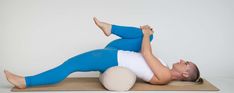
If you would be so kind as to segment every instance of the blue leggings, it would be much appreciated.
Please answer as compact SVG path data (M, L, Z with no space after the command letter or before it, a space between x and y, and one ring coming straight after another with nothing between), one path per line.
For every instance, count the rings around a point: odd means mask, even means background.
M132 51L139 52L141 48L141 46L143 35L141 29L134 27L112 25L111 33L121 37L122 38L115 40L111 42L103 49L98 49L83 53L73 57L69 59L60 65L54 68L36 75L30 76L26 76L25 79L26 83L26 87L30 87L34 86L45 85L55 84L60 82L62 81L70 74L77 71L85 72L90 71L98 71L102 73L107 69L114 66L118 66L117 57L117 51L120 50ZM153 36L151 34L150 39L152 42Z

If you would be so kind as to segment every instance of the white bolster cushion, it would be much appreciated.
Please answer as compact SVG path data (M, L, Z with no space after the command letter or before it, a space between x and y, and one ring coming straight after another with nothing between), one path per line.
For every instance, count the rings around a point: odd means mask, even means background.
M108 68L104 73L100 74L100 75L99 79L102 85L107 89L113 91L127 91L132 88L136 81L136 77L135 73L132 72L132 71L125 67L117 66L113 66L115 67Z

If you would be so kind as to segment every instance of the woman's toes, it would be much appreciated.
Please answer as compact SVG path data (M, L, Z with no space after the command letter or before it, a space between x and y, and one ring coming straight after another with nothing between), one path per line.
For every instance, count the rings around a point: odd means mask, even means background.
M96 25L99 26L100 26L100 22L95 16L93 19Z
M109 36L111 33L111 24L99 21L95 16L93 19L96 25L103 31L106 36Z
M9 79L11 75L11 73L9 71L5 70L4 71L4 72L6 76L7 79Z

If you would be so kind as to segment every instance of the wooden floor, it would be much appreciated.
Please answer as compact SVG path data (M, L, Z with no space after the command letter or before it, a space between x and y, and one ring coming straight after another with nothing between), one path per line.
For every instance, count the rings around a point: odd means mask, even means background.
M77 77L75 78L67 78L63 81L57 84L51 85L39 86L35 87L31 87L24 89L19 89L14 87L12 90L14 92L20 92L43 91L108 91L108 90L104 88L97 77L81 77L77 78ZM215 86L205 79L203 84L199 84L192 82L173 81L166 85L154 85L147 83L140 79L138 79L134 85L129 91L216 91L220 90L215 87Z
M56 93L74 93L72 92L77 93L230 93L234 90L233 85L234 87L234 78L220 77L207 77L206 79L210 81L213 84L221 90L219 91L209 91L211 92L207 91L135 91L121 92L117 92L101 91L56 91ZM0 87L0 92L3 93L11 93L11 91L10 91L12 87L10 84L6 83L2 84L1 82ZM44 92L32 92L35 93L46 93ZM30 93L28 92L19 92L22 93Z

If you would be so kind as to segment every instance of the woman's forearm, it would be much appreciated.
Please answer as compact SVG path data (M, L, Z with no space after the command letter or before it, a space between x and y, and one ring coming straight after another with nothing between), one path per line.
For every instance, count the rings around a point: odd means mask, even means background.
M151 69L153 73L154 73L158 80L162 80L165 79L165 75L164 74L169 71L161 64L159 59L153 55L152 51L149 37L151 36L146 34L143 36L142 47L142 51L141 51L143 56L146 61L146 62Z
M142 45L141 52L146 62L154 74L154 76L158 79L154 79L154 81L152 82L160 84L164 84L170 81L171 77L170 74L171 76L169 69L164 66L163 65L158 58L153 55L151 47L150 39L150 35L152 35L153 34L151 29L150 29L146 27L142 27L144 34L142 42Z
M150 35L145 34L143 37L141 51L142 55L152 55L152 51L150 41Z

